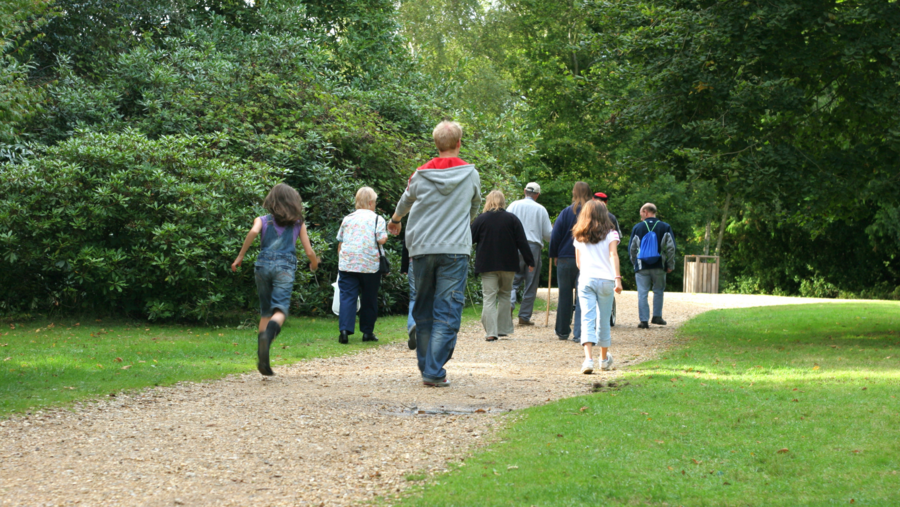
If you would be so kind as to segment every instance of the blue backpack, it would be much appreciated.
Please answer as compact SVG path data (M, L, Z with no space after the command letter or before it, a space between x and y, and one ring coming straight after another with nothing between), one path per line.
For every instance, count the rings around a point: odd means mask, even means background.
M645 221L644 223L648 230L648 232L642 237L639 251L637 257L643 264L653 264L660 261L661 257L659 253L657 236L654 230L659 221L656 222L652 228Z

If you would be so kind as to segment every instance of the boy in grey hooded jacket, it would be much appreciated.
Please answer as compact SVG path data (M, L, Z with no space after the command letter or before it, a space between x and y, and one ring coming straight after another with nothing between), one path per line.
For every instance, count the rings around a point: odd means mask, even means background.
M409 180L407 188L398 203L387 230L396 236L401 230L400 220L408 213L406 242L415 274L416 293L413 311L416 341L410 340L410 346L416 346L418 365L425 386L438 387L450 386L444 366L452 356L461 322L461 315L465 300L465 289L472 243L470 223L481 207L480 177L474 166L458 158L461 142L461 128L457 123L444 121L435 128L433 134L440 156L419 167Z

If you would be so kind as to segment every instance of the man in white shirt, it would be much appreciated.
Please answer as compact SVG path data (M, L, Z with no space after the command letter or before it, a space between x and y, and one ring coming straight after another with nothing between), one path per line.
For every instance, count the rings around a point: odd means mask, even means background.
M515 311L516 295L518 290L523 294L519 312L519 325L532 326L531 317L539 285L541 266L541 253L544 242L550 242L552 227L547 210L541 205L537 203L541 190L539 183L531 182L525 186L525 197L514 202L508 207L507 211L517 216L522 224L535 262L534 271L529 271L524 268L524 262L520 254L520 270L515 277L511 297L511 312Z

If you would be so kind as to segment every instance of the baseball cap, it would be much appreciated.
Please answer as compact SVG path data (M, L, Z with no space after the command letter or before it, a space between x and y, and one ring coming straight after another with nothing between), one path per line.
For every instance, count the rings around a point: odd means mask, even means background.
M605 193L599 192L598 192L594 194L594 198L595 197L604 201L608 199L608 197Z
M530 182L525 186L525 190L530 192L537 193L537 194L541 193L541 189L539 184L535 182Z

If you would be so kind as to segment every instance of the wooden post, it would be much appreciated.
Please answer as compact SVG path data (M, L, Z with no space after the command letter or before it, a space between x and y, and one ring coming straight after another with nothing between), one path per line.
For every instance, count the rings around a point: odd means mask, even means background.
M553 263L553 258L549 258L549 266L547 296L547 307L545 319L545 326L549 326L549 320L551 300L552 271Z

